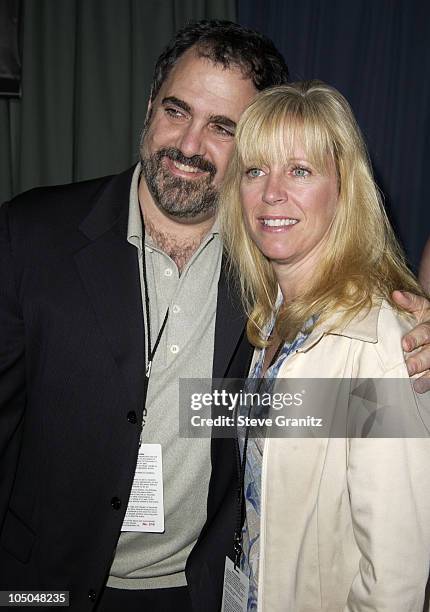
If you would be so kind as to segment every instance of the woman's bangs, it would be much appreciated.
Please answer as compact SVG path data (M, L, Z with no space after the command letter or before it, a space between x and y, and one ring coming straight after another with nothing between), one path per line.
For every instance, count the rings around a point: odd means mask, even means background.
M254 167L271 166L276 162L285 158L284 132L285 115L272 105L266 104L254 107L241 127L238 140L238 150L244 168Z
M242 126L239 139L238 150L241 161L244 168L268 166L270 167L278 163L288 164L292 159L305 157L318 171L325 172L333 155L333 145L327 132L319 121L315 122L313 118L303 117L303 113L283 108L267 108L261 107L255 109L256 112L250 115Z
M308 161L318 172L325 174L334 158L334 148L332 140L327 130L321 121L305 116L299 120L285 123L285 147L290 159L295 158L304 158L304 161Z

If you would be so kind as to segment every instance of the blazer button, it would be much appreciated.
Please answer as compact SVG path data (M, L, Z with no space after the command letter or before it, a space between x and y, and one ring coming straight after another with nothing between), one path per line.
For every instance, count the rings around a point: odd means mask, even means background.
M111 500L111 505L113 509L118 510L121 508L121 500L117 497L113 497Z
M88 592L88 599L93 602L96 600L96 592L92 589L91 588Z
M130 411L129 413L128 411L127 418L128 422L132 424L136 424L137 422L137 417L135 411Z

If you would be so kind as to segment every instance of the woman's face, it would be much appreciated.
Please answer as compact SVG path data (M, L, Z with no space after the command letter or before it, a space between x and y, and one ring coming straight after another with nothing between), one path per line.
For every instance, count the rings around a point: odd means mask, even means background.
M318 261L322 247L335 214L338 198L338 184L336 170L332 159L328 165L328 169L321 173L311 164L299 143L295 145L292 158L285 164L284 162L269 166L246 168L241 179L240 191L244 220L250 236L264 255L273 263L276 272L280 265L287 270L289 266L309 273Z

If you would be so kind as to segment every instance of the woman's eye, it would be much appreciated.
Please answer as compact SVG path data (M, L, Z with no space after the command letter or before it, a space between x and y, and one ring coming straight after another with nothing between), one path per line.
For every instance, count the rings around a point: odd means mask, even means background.
M295 176L299 178L305 178L310 175L310 171L306 168L302 167L295 167L294 169L293 167L292 174Z
M248 176L250 178L256 178L261 176L264 174L262 170L258 168L252 168L246 171L246 176Z

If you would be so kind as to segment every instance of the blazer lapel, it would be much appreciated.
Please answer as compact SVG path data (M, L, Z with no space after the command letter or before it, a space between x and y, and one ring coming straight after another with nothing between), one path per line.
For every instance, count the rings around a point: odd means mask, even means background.
M135 247L127 242L127 230L129 191L133 169L117 176L113 177L89 214L80 226L81 231L90 239L90 243L75 254L75 260L85 288L94 308L99 325L106 339L114 360L137 411L140 411L144 380L144 336L142 306L138 260L138 255Z
M219 282L218 286L217 309L215 332L213 370L213 378L223 378L228 374L229 366L239 343L243 336L246 320L243 310L240 296L234 281L228 276L225 256L223 257Z

